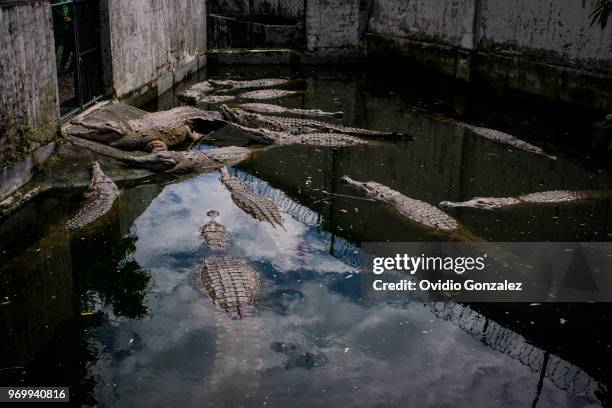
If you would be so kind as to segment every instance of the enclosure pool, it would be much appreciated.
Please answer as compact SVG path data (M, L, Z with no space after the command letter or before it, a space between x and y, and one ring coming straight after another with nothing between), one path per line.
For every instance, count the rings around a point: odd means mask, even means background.
M0 333L0 385L70 386L74 406L328 406L382 407L403 406L485 406L608 406L610 344L608 304L469 304L425 302L408 297L390 300L365 285L359 273L362 242L445 241L448 237L413 225L382 204L364 198L340 182L342 176L381 182L411 197L436 205L442 200L461 201L478 196L505 197L546 190L599 190L612 188L612 173L568 148L558 148L555 137L570 138L588 130L591 118L586 113L571 122L561 111L542 113L534 102L504 101L506 96L468 97L436 78L406 84L400 79L348 70L226 67L198 75L221 78L254 78L284 76L299 78L303 92L274 101L288 107L344 111L344 119L334 121L364 128L405 132L415 139L375 140L364 146L334 148L294 145L269 148L255 146L236 130L225 128L213 132L191 149L200 150L229 145L252 146L252 157L229 169L255 191L275 201L283 212L283 229L255 220L235 205L216 172L196 175L150 177L141 182L124 182L117 207L103 224L85 233L68 234L62 226L81 203L80 191L58 190L40 196L0 224ZM612 201L605 199L576 204L511 208L492 211L469 209L448 211L468 229L487 241L612 241ZM254 267L262 277L255 301L256 316L238 322L225 317L202 290L199 273L203 258L210 255L199 234L210 210L217 210L228 232L228 253ZM448 117L502 130L543 146L556 160L484 139L449 121ZM147 109L163 109L177 104L174 90Z

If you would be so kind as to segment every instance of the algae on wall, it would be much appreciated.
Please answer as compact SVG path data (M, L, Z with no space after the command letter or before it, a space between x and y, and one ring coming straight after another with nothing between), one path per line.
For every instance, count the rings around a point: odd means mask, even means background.
M55 139L59 124L59 112L57 90L57 81L51 13L50 5L45 2L31 2L0 6L0 168L5 167Z

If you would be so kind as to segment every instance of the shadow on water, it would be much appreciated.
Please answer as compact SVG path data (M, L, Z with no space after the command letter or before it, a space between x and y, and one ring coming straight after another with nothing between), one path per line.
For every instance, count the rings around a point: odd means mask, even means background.
M476 196L509 196L551 189L612 189L612 175L564 153L555 161L484 140L438 117L440 113L508 130L518 126L500 112L477 103L466 110L462 100L439 83L420 84L407 90L369 72L267 68L265 73L248 68L230 67L197 74L227 77L297 76L306 80L306 93L278 101L286 107L344 110L344 122L366 128L403 131L415 135L414 141L376 141L366 146L344 149L290 146L259 150L231 171L247 183L252 190L275 201L283 211L284 230L256 221L236 207L216 172L126 187L110 217L93 229L70 236L61 227L80 202L79 193L67 191L43 195L0 225L0 322L3 338L0 348L0 385L70 385L73 406L200 406L213 397L220 407L238 398L244 406L325 406L408 406L420 400L437 407L454 400L468 406L495 403L501 406L608 406L610 338L602 328L609 326L608 304L554 304L546 305L433 303L410 297L390 298L374 291L357 272L363 256L359 244L369 241L443 241L449 238L413 225L378 203L366 200L339 182L342 176L379 181L411 197L436 205L441 200L461 201ZM521 208L489 212L466 210L452 212L466 228L485 239L495 241L608 241L612 239L610 200L574 205ZM246 261L261 273L261 286L255 300L258 315L243 324L224 318L199 288L198 275L203 256L209 256L198 233L213 208L229 233L226 253ZM524 111L525 137L537 133L547 148L555 148L537 129L558 129L555 118L528 118ZM210 134L213 145L248 144L245 138L230 129L222 129ZM176 90L147 107L152 110L176 104ZM193 149L215 148L204 143Z

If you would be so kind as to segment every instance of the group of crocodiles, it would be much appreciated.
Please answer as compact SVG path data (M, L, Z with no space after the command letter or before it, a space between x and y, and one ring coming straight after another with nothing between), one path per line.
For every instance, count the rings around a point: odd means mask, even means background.
M226 168L247 158L252 149L233 146L195 152L168 149L202 137L191 129L197 121L215 125L230 125L254 142L268 145L301 144L336 147L364 145L370 137L404 137L409 135L349 127L335 123L319 121L307 117L342 117L340 112L286 108L275 105L249 103L232 107L225 105L220 106L220 112L205 111L187 106L145 115L141 118L100 123L83 120L73 122L75 127L86 130L74 133L68 138L73 144L116 159L128 165L156 171L176 173L220 171L220 181L229 191L236 206L255 219L282 228L283 222L280 209L273 201L258 194ZM215 365L213 378L217 391L227 396L222 387L230 382L244 381L246 387L251 387L257 382L250 377L259 352L248 349L258 345L252 341L253 334L262 330L249 328L255 319L245 319L255 314L254 299L260 284L260 276L257 270L242 260L230 255L226 249L227 230L219 220L219 211L211 210L207 214L211 219L201 228L201 235L210 252L203 260L198 275L201 288L216 306L221 329L228 332L222 339ZM455 240L479 240L476 236L468 234L456 219L435 206L407 196L384 185L373 181L356 181L345 175L342 181L372 199L389 205L402 216L432 231L440 232ZM66 223L66 229L73 230L82 228L94 222L110 211L120 192L116 184L103 173L98 163L93 163L87 201L77 214ZM462 203L440 202L442 208L465 207L492 209L523 204L540 204L569 202L610 195L604 192L560 191L545 191L516 197L476 198ZM233 90L274 87L287 83L283 78L251 81L209 81L196 85L184 94L184 100L196 101L207 95L221 97ZM477 134L533 153L545 155L541 149L498 131L460 124ZM278 114L294 114L302 117L285 117ZM247 356L241 360L235 356ZM226 381L229 374L232 381Z
M220 105L220 111L206 111L190 106L183 106L164 111L147 114L139 118L98 123L83 120L73 121L74 125L86 130L73 134L81 138L71 137L72 141L80 146L117 159L128 165L155 171L176 173L207 172L240 162L250 155L251 149L233 146L197 152L168 149L182 144L199 140L202 136L191 129L195 124L202 123L212 126L230 125L254 142L270 145L301 144L335 147L366 145L369 138L410 137L400 133L356 128L306 117L342 117L342 112L326 112L316 109L293 109L271 104L246 103L236 106ZM383 185L371 182L359 183L346 178L346 182L363 190L370 198L390 204L401 214L417 223L437 231L450 232L460 229L458 222L434 206L405 196ZM488 198L476 198L462 203L440 202L442 208L465 207L491 209L522 204L539 204L577 201L609 194L599 192L545 191L516 197ZM119 191L112 181L105 177L98 165L94 163L88 201L75 217L66 224L69 229L81 228L108 212ZM281 78L252 80L209 80L195 85L182 95L183 100L194 102L208 95L226 95L247 89L260 88L257 92L277 92L276 87L287 84L289 80ZM233 201L242 209L256 218L265 220L273 224L280 224L280 213L267 202L261 200L224 169L220 178L231 192ZM527 151L553 158L541 149L502 132L451 121L481 136ZM124 150L144 151L149 154L130 154ZM277 116L280 114L294 114L302 117Z
M197 122L215 126L230 125L254 142L270 145L297 144L336 147L358 146L368 143L367 138L411 137L400 133L356 128L306 117L340 117L343 113L303 109L292 109L270 104L247 103L236 106L220 105L220 111L206 111L190 106L183 106L165 111L146 114L140 118L99 123L82 120L72 122L77 127L86 130L74 134L71 140L77 145L117 159L128 165L158 171L175 173L206 172L235 164L247 158L251 152L250 148L232 146L196 152L168 149L184 143L196 141L202 137L191 129ZM373 182L357 182L345 176L345 182L360 189L369 197L389 204L405 217L432 230L448 233L458 232L462 228L454 218L430 204L408 197L381 184ZM492 209L523 204L540 204L570 202L610 195L604 192L544 191L515 197L477 198L461 203L440 202L442 208L465 207ZM88 201L76 216L66 224L69 229L80 228L94 221L109 211L119 191L116 185L101 172L100 166L94 163ZM246 185L223 169L221 180L232 194L232 199L239 207L252 216L275 225L282 225L280 213L273 203L249 191ZM274 92L280 89L270 89L289 83L288 79L273 78L254 80L209 80L195 85L182 95L183 100L194 102L208 95L226 95L238 90L261 88L256 92ZM499 131L451 121L484 137L530 152L555 159L539 148ZM124 150L140 150L149 154L132 154ZM294 114L302 117L277 116L280 114Z

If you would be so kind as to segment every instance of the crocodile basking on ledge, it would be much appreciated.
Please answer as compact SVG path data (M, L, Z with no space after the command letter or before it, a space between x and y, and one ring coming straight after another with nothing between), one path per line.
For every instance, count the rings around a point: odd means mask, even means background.
M174 173L203 172L211 171L227 165L235 164L245 159L250 155L251 151L247 148L230 146L197 152L191 151L162 151L143 156L135 156L123 159L124 162L131 165L157 171L162 171Z
M238 107L248 112L267 114L291 114L303 116L320 117L328 117L343 118L343 112L328 112L317 109L304 109L288 108L272 104L256 103L247 103L241 104Z
M216 112L210 112L187 106L182 106L170 110L150 113L138 118L117 121L95 122L89 122L85 120L73 120L72 124L94 132L75 132L71 129L67 130L70 134L110 145L122 149L152 151L155 142L162 142L167 148L188 141L196 141L199 137L191 131L189 124L198 121L211 122L216 124L223 123L222 117ZM155 148L160 149L161 144L157 143Z
M128 165L148 169L154 171L161 171L173 173L202 172L211 171L227 165L233 165L247 158L252 153L249 149L241 147L232 146L212 149L198 152L192 151L165 151L163 150L144 155L130 154L121 150L95 142L75 137L69 137L67 141L80 148L85 148L99 154L116 159Z
M261 128L257 129L245 127L231 122L230 126L239 130L251 140L259 143L268 144L278 144L282 145L295 144L300 144L317 146L336 147L343 147L367 144L368 142L362 139L344 134L326 133L312 133L297 135L293 135Z
M446 201L440 202L440 206L446 208L476 208L490 210L506 207L527 204L556 204L580 201L591 199L599 199L612 197L612 191L574 191L554 190L527 194L515 197L477 197L464 202L454 202Z
M230 192L232 200L235 204L245 212L257 220L267 222L274 226L283 226L283 222L281 213L278 207L273 201L254 192L249 189L248 185L237 177L230 174L224 166L221 170L221 181Z
M323 133L335 133L366 137L404 136L408 136L399 133L378 131L350 127L308 119L303 119L272 116L267 116L255 113L250 113L238 108L231 108L226 105L221 105L221 111L225 119L240 125L253 128L260 128L292 134Z
M91 179L87 195L88 199L84 206L78 212L75 216L66 223L66 229L70 230L74 230L82 228L92 223L110 211L115 201L119 194L119 190L116 184L107 176L103 173L98 163L94 162L91 166Z
M347 176L343 176L342 182L357 189L363 193L369 198L389 204L401 215L417 223L433 230L441 231L447 233L451 233L459 230L460 226L459 222L439 209L425 202L408 197L386 186L372 181L364 182L356 181Z

